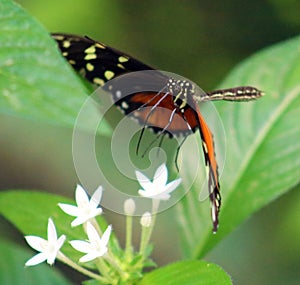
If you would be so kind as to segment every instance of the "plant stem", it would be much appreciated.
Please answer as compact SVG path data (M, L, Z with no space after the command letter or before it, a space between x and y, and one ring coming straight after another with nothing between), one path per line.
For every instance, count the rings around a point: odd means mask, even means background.
M151 218L152 216L151 225L148 227L142 227L142 232L140 246L139 253L141 253L143 255L151 237L154 227L156 219L156 215L159 205L159 203L160 201L156 199L153 199L152 208L152 213Z
M132 256L132 228L133 220L132 216L128 215L126 215L126 236L125 253L125 257L127 260L131 260Z
M64 255L63 253L59 252L57 258L61 261L77 271L91 278L99 281L103 283L104 284L108 284L108 283L107 279L86 269L80 266Z

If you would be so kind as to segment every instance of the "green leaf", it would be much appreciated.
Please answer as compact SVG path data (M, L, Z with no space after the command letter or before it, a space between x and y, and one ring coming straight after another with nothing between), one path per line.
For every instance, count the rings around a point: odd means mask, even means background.
M56 205L59 203L65 203L73 205L77 203L64 197L47 193L31 191L19 191L15 190L13 191L0 192L0 214L12 223L25 235L36 235L47 239L47 229L48 219L50 216L53 220L57 230L58 236L64 234L67 236L67 240L79 239L86 240L86 235L81 226L71 228L71 222L74 218L67 215ZM77 252L66 242L61 250L75 261L83 254ZM106 229L107 225L106 221L101 217L96 217L102 229ZM113 234L110 241L114 247L119 246L116 239Z
M209 202L199 203L198 199L199 187L204 180L199 177L188 195L179 207L185 255L189 257L201 257L252 214L298 184L300 179L300 125L298 121L300 110L300 36L264 50L251 57L237 67L223 83L221 87L230 87L242 85L252 85L264 91L266 95L260 99L254 102L237 103L221 102L216 103L217 110L223 124L226 137L226 146L219 146L224 132L217 129L216 124L218 120L217 116L208 114L207 119L208 123L214 131L214 136L217 147L217 158L219 162L226 158L223 174L220 166L221 180L222 203L220 217L220 228L216 235L211 234L211 220L209 216ZM195 170L191 167L193 156L185 164L186 177Z
M225 271L224 271L218 266L214 264L201 261L182 261L158 269L146 274L142 281L137 284L142 285L152 284L159 285L183 285L181 284L190 285L205 285L214 284L223 285L232 284L230 278Z
M6 114L12 115L66 127L73 127L77 116L87 98L88 94L83 85L71 68L62 57L58 51L56 44L51 38L49 34L36 20L31 17L18 5L8 0L1 0L0 19L1 23L0 30L1 35L0 40L0 112ZM89 130L96 125L92 124L99 116L96 105L90 104L88 112L84 122L82 120L78 123L83 130ZM101 131L105 133L109 132L108 125L101 125Z
M48 285L55 284L66 285L71 284L66 279L62 277L56 269L45 264L42 264L38 267L24 267L25 262L32 257L32 252L26 251L20 248L14 244L8 242L4 240L0 240L0 285L12 285L10 284L18 285L26 285L39 284Z

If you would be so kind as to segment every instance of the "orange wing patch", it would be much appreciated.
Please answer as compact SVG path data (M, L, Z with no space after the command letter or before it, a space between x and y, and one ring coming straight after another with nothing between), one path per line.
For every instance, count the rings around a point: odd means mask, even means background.
M137 118L140 123L152 127L156 130L163 130L170 133L172 135L186 135L196 131L198 127L198 122L194 114L195 113L192 108L188 107L182 112L178 105L174 104L174 97L171 95L162 93L158 94L153 92L145 92L141 93L138 93L131 95L129 101L131 106L135 106L130 110L125 110L127 114L132 111L132 115Z
M204 152L206 166L208 167L208 180L209 196L211 203L211 212L213 224L213 233L216 233L218 228L219 223L218 218L220 210L221 204L221 199L218 170L218 167L215 154L215 150L213 137L211 132L203 117L198 108L197 112L199 120L199 128L202 141L203 152Z

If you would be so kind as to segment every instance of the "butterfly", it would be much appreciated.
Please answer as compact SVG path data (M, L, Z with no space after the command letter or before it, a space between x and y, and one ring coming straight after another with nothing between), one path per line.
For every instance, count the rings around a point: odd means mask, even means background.
M217 100L238 101L247 101L256 99L262 96L263 92L254 87L248 86L242 86L233 88L216 90L211 92L197 92L196 86L188 80L175 78L167 75L118 50L90 38L71 34L55 33L51 35L56 41L62 54L73 68L91 83L102 86L111 94L115 104L127 115L135 117L143 126L140 138L141 138L146 127L150 128L160 135L169 134L170 137L182 135L186 138L190 134L194 133L199 129L206 167L208 168L208 184L209 198L211 202L211 214L213 226L213 233L216 233L219 225L219 215L221 204L221 199L218 166L215 155L215 150L213 136L199 109L197 102L201 102ZM130 92L123 95L123 89L129 86ZM141 73L137 71L150 71ZM125 75L131 75L128 79ZM139 139L137 150L140 143Z

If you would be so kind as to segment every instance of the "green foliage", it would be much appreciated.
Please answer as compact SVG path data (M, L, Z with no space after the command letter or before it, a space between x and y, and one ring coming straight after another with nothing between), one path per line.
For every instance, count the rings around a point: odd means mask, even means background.
M252 85L264 91L267 95L256 102L242 103L238 104L225 102L215 103L218 113L222 120L226 137L226 144L224 152L218 144L224 134L215 125L217 120L212 116L207 119L213 130L217 148L217 158L226 158L225 167L221 177L222 203L220 219L220 229L216 235L212 235L208 201L199 204L198 195L204 176L198 176L189 193L178 206L178 214L181 227L183 252L186 257L193 258L202 257L249 216L298 184L300 175L300 126L298 122L300 107L299 85L300 65L299 49L300 38L298 37L265 50L253 56L236 68L222 84L222 88L240 85ZM71 128L73 127L78 113L86 99L85 88L59 54L54 43L45 30L19 7L8 0L2 0L0 14L1 23L0 52L0 112L20 117ZM52 217L58 229L58 234L67 234L68 238L84 236L80 229L70 229L71 218L66 217L56 206L58 202L69 202L62 197L40 193L11 191L0 195L0 212L24 234L31 234L45 236L48 216ZM140 284L207 284L213 280L212 284L231 284L230 278L216 265L195 261L186 261L164 267L147 274ZM184 168L179 172L184 180L188 180L194 171L192 162L195 158L193 154L185 158ZM81 128L89 131L89 122L97 117L97 109L91 108L90 116ZM71 249L66 248L66 253L72 257L78 258ZM109 127L105 126L100 131L110 133ZM17 280L10 280L10 284L18 284Z
M27 285L38 284L49 285L53 284L68 285L71 284L64 278L54 269L45 264L42 265L38 268L25 268L24 265L25 261L31 257L31 253L28 251L16 246L16 245L1 239L0 242L0 249L1 253L0 260L0 284L3 285L20 284Z
M68 240L79 239L86 240L86 235L81 226L73 228L71 228L71 222L74 218L67 215L58 207L58 203L65 203L73 205L77 203L73 201L61 196L34 191L26 191L10 190L12 191L0 192L0 214L15 225L20 232L24 235L33 235L40 236L47 239L47 229L48 217L52 218L56 227L58 236L65 234ZM69 256L72 260L78 260L81 255L77 252L66 242L63 252ZM97 217L98 220L102 226L102 228L106 228L107 224L101 217ZM111 242L116 248L118 245L116 239L112 237Z
M201 261L182 261L161 268L146 274L142 281L137 284L140 285L150 285L154 284L159 285L179 285L183 284L188 285L207 285L211 284L226 285L232 284L229 276L218 266L214 264Z
M65 61L60 57L55 43L51 38L48 33L41 25L28 15L17 5L8 0L3 0L1 3L0 18L1 22L0 53L0 113L8 114L61 126L73 127L77 116L83 104L87 98L87 93L84 87L78 78ZM96 107L90 106L90 117L86 118L86 122L80 127L85 130L89 128L89 124L95 117L99 118ZM108 132L108 127L103 125L102 132Z
M197 190L195 186L201 184L196 182L181 206L181 219L183 228L185 245L185 254L190 257L199 257L204 255L229 233L252 214L298 184L300 175L300 126L297 122L300 108L300 87L299 83L300 67L300 56L299 51L300 37L282 43L258 53L239 65L222 84L222 87L245 85L253 85L264 91L266 95L258 101L237 104L225 102L216 103L218 112L222 120L226 136L226 161L224 170L221 177L221 188L223 199L220 217L220 229L214 237L211 233L210 225L204 221L208 219L207 213L203 213L203 206L197 202ZM197 220L201 221L192 229L192 237L185 232ZM213 133L217 144L220 133ZM186 162L186 173L193 171ZM217 152L217 157L223 155ZM212 119L207 122L214 122Z

